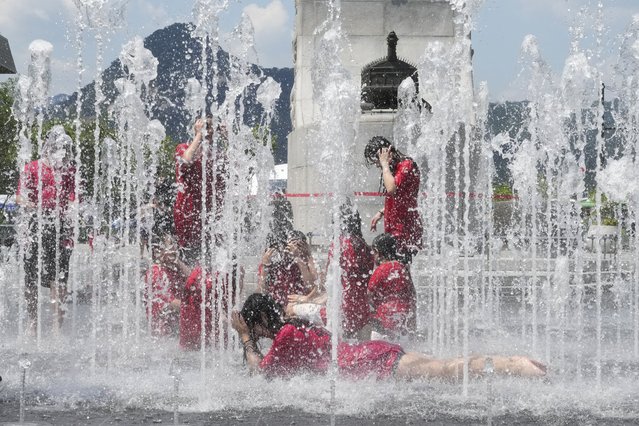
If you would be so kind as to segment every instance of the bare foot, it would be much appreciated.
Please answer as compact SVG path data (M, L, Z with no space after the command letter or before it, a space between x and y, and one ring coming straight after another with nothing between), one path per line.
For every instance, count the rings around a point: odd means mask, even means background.
M25 330L25 335L28 337L35 337L37 332L37 324L36 320L32 319L31 319L27 321L27 324Z
M523 377L544 377L547 372L547 367L543 363L524 357L511 357L512 367L512 372L517 375Z
M52 328L54 335L59 336L61 332L62 325L64 320L65 312L64 305L58 302L52 307Z
M51 303L53 318L53 332L58 336L64 319L65 311L65 303L68 293L65 286L57 286L51 285Z
M57 310L57 319L58 327L61 328L63 323L66 311L65 306L64 304L60 303L58 303Z

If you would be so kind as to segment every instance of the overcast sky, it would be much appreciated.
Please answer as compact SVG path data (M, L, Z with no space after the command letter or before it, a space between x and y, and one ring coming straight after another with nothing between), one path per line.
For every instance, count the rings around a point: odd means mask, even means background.
M516 78L520 71L519 56L521 43L527 34L534 34L538 39L542 53L555 72L560 73L570 47L570 26L584 27L584 48L593 48L595 17L597 0L484 0L475 19L475 30L473 34L475 81L487 81L493 100L515 100L521 96ZM77 84L76 49L71 41L74 36L74 17L77 11L73 0L0 0L0 33L9 40L18 72L26 72L28 61L28 45L35 39L45 39L54 45L52 60L52 94L73 92ZM261 66L292 67L291 39L294 31L295 9L293 0L232 1L220 24L223 33L228 33L236 26L243 11L251 17L256 33L256 46ZM136 35L145 36L171 23L191 21L193 0L129 0L125 12L126 22L110 36L104 56L106 65L116 58L123 44ZM604 55L608 71L615 61L618 39L639 9L639 0L601 0L604 5ZM85 54L86 71L84 75L85 83L93 79L95 71L95 56L93 40L87 38Z

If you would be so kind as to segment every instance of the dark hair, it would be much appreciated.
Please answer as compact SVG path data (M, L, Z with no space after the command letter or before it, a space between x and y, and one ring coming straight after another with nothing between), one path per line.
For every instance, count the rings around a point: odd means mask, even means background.
M391 142L383 136L375 136L370 139L365 148L364 153L365 160L368 165L374 165L378 161L379 157L379 151L383 148L390 147L393 149Z
M176 192L176 187L174 179L164 178L157 181L155 186L155 190L154 197L158 205L163 208L168 208L172 209L174 203Z
M307 242L307 238L305 234L301 231L297 230L291 230L288 234L287 239L288 241L295 240L300 240L306 243Z
M425 109L428 114L432 114L432 105L427 101L423 98L421 98L418 104L418 107L420 111L424 109Z
M220 119L219 121L219 117L214 117L211 113L207 113L205 119L205 124L208 130L209 129L214 127L212 126L216 126L219 125Z
M286 234L281 231L276 232L271 232L267 234L266 238L266 242L267 248L280 248L286 245Z
M393 146L389 140L382 136L377 135L371 138L365 148L364 153L365 160L368 166L376 164L379 160L379 153L382 148L390 147L390 151L392 155L389 164L390 171L394 175L396 171L397 164L402 161L410 158ZM385 193L386 189L383 180L383 175L380 175L379 191ZM417 164L411 159L412 163L412 167L416 170L418 170Z
M283 234L282 239L286 239L285 235L293 230L293 214L292 205L288 199L282 194L276 194L270 203L273 207L272 217L269 225L270 229L273 234Z
M173 211L166 208L167 207L159 206L153 211L153 227L151 231L155 235L161 236L162 237L167 234L174 235L175 233L175 226L173 223Z
M268 294L254 293L249 296L245 302L240 313L242 317L248 326L251 333L256 325L261 325L275 333L285 324L283 319L284 313L282 306L278 303Z
M171 242L175 244L176 250L178 247L177 241L173 233L162 233L158 234L152 233L151 242L152 257L155 260L160 251L166 249L167 238L171 238Z
M379 255L382 260L398 260L397 248L397 244L395 238L391 234L383 233L374 238L371 246Z
M361 237L362 236L361 223L361 218L358 211L353 207L349 199L344 203L340 206L340 229L343 234L353 235Z
M151 244L152 248L155 248L160 246L164 244L165 238L169 234L162 232L152 232L151 240Z

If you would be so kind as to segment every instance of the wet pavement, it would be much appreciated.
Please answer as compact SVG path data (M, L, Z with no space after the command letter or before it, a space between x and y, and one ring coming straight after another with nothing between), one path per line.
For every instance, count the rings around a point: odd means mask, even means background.
M637 425L638 418L607 418L585 415L575 415L567 417L547 416L536 416L526 413L496 416L489 420L487 417L471 417L467 418L426 413L422 416L412 414L405 417L395 415L355 416L308 413L295 409L286 409L206 412L200 413L179 413L177 423L172 412L135 409L115 411L88 407L69 410L57 407L38 406L25 409L25 424L52 425L171 425L178 424L199 425L254 425L258 426L303 425L313 426L334 424L351 426L368 425L478 425L482 424L507 425ZM17 423L19 419L19 405L17 401L0 400L0 425Z

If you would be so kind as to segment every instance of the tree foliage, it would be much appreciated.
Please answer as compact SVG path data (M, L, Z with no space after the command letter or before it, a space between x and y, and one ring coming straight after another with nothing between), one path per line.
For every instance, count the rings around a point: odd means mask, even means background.
M14 99L14 92L17 79L10 79L0 84L0 194L12 194L16 191L18 176L16 163L18 150L17 141L18 124L13 115L12 110Z

